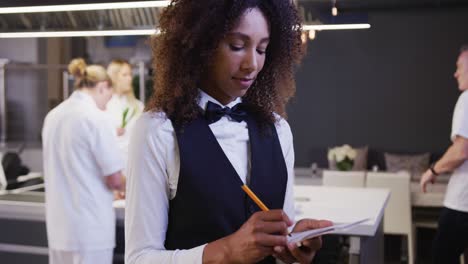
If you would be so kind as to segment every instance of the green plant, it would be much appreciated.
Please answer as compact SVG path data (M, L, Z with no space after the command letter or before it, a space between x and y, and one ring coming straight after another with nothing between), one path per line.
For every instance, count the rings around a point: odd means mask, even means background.
M124 128L125 128L125 127L127 123L127 116L129 111L129 107L128 107L124 109L122 116L122 122L121 127Z

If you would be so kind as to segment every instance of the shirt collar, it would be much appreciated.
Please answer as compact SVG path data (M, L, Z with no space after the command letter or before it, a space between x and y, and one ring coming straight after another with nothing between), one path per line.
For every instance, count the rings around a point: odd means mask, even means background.
M231 108L238 104L242 102L242 98L240 97L237 98L233 101L226 105L224 105L217 100L212 97L205 92L203 90L199 89L200 93L200 98L198 102L199 106L205 111L208 101L210 101L223 107L227 107Z
M79 100L94 107L95 108L100 110L97 105L93 98L88 94L84 92L77 90L75 91L74 91L70 97L72 99Z

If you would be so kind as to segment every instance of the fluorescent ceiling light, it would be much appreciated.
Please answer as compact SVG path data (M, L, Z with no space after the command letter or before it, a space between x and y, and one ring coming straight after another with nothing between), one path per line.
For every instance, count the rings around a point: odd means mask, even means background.
M322 24L318 24L316 25L303 25L302 28L304 30L332 30L351 29L367 29L371 27L371 25L369 24L328 24L330 25Z
M82 4L55 5L41 6L10 7L0 8L0 14L25 13L55 12L72 11L102 10L115 9L139 8L156 7L165 7L169 5L170 1L137 1L135 2L122 2L104 3Z
M30 38L53 37L82 37L105 36L114 36L137 35L151 35L158 34L160 30L152 29L139 29L137 30L109 30L87 31L60 31L26 32L0 32L0 38Z
M85 31L48 31L26 32L0 32L0 38L31 38L54 37L83 37L106 36L114 36L137 35L150 35L159 34L159 29L137 29L133 30L107 30ZM350 29L361 29L370 28L370 24L337 24L333 25L303 25L302 29L306 31L307 30L327 30Z

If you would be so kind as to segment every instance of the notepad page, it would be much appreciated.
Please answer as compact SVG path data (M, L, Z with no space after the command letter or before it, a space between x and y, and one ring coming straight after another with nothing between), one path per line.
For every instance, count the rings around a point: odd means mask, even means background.
M288 243L296 243L312 238L320 236L326 234L331 234L340 231L352 228L356 226L369 220L371 220L369 218L365 218L351 223L340 224L338 225L334 225L327 227L316 229L301 232L291 233L291 235L286 239L288 239Z

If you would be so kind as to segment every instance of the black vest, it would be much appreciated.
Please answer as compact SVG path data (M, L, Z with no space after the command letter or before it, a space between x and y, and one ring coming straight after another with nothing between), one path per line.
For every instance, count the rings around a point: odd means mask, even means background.
M169 216L165 244L166 249L170 250L179 249L187 249L211 242L234 233L255 212L260 210L256 204L247 196L241 188L243 183L221 148L204 117L200 114L200 117L181 128L174 124L178 142L180 157L180 171L176 195L169 203ZM274 125L270 126L271 133L261 133L260 129L252 116L248 114L247 123L249 132L251 160L250 183L249 188L271 209L283 209L287 181L287 170L276 130ZM270 256L260 263L274 263L274 259Z

